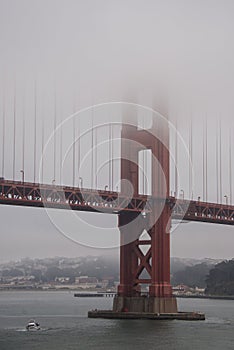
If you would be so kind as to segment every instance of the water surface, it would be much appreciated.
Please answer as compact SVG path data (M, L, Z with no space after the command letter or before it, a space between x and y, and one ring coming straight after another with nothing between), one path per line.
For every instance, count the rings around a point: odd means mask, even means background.
M185 350L210 349L214 350L227 349L234 349L234 302L230 300L186 299L178 299L179 311L201 311L206 313L206 321L189 321L167 320L156 321L150 320L115 320L87 319L88 310L97 308L104 309L111 309L113 298L75 298L72 292L10 292L0 292L0 350L18 350L22 349L41 350L107 349L138 350L146 349ZM25 326L30 318L34 318L41 324L42 330L37 332L26 332Z

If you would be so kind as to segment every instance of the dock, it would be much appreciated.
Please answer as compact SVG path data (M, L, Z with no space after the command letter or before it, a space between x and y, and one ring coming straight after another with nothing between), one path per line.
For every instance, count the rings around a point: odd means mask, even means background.
M114 292L104 292L90 293L86 293L80 292L82 293L76 293L75 292L74 297L84 297L82 298L87 297L85 298L92 297L113 297L117 294Z

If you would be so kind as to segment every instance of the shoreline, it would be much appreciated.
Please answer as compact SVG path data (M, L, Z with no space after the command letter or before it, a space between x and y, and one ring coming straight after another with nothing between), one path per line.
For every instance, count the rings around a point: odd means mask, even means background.
M186 298L190 299L188 298L199 299L208 299L225 300L234 300L234 296L226 296L210 295L173 295L177 298Z
M4 289L0 289L0 293L3 292L68 292L76 294L86 294L85 298L86 297L89 297L89 293L90 294L90 298L94 293L101 294L114 294L114 292L107 292L103 290L95 291L97 290L88 290L86 291L78 289L63 288L47 289L36 289L38 288L33 289L29 289L19 288L20 289L15 288L11 288L7 289L8 288ZM220 295L190 295L183 294L179 295L172 295L177 298L192 299L205 299L224 300L234 300L234 295L230 296Z

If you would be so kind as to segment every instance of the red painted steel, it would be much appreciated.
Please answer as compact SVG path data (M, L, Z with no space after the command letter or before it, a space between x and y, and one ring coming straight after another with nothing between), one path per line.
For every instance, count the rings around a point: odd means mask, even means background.
M153 297L172 297L172 288L170 284L170 237L169 232L171 213L170 201L166 200L169 196L169 167L168 126L165 122L155 125L154 122L150 132L146 130L139 130L137 127L127 124L122 128L121 169L121 180L126 179L133 185L134 191L134 195L138 196L139 181L138 176L138 152L145 149L151 149L152 153L152 178L155 180L152 184L152 198L162 198L162 200L152 200L152 211L140 219L125 213L119 214L119 226L121 238L120 257L120 284L118 287L118 295L124 297L136 296L140 294L140 284L145 283L149 284L149 295ZM141 243L140 236L145 230L149 237L148 248L146 251L142 249L142 245L145 246L145 240ZM159 131L164 143L164 144L156 137L152 133L157 134ZM145 278L145 274L141 277L142 271L150 277ZM129 139L133 142L129 144Z
M147 213L151 212L153 207L153 203L159 200L150 196L139 195L131 200L127 206L128 198L117 192L105 191L97 191L90 189L82 189L78 188L49 185L44 185L7 180L0 180L0 204L17 206L48 207L62 209L67 209L96 212L100 209L106 213L116 214L122 211L127 212L135 212L140 213L143 211ZM167 201L169 205L172 219L176 220L180 220L204 222L227 225L234 225L234 206L222 204L197 201L181 200L174 197L168 197Z
M178 200L171 198L170 201L173 207L173 202L174 204L172 215L173 219L177 219L181 220L182 219L188 221L192 221L205 222L217 224L234 225L234 205L228 205L198 201Z
M141 196L130 198L119 193L115 192L76 188L65 186L43 185L32 183L25 183L14 181L0 180L0 204L25 206L40 207L46 206L45 207L61 209L69 209L83 211L113 213L118 213L122 211L135 212L140 213L143 211L147 212L152 210L151 205L151 201L147 199L147 196Z

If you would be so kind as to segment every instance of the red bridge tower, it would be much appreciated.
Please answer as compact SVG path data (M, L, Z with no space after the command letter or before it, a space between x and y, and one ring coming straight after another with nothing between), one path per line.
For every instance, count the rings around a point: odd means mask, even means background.
M152 121L152 126L150 130L140 129L133 125L129 122L125 122L122 128L121 165L121 179L129 181L133 187L134 195L137 196L139 191L139 159L138 155L141 150L147 149L151 150L151 164L152 174L148 177L152 179L152 196L150 196L151 206L151 210L142 214L137 214L125 211L119 214L119 226L121 243L120 252L120 283L118 287L118 293L114 300L113 311L120 311L127 310L131 312L177 313L177 306L176 299L172 294L172 288L170 282L170 242L171 208L168 200L169 196L169 128L167 120L157 120ZM141 296L141 284L149 284L149 296ZM124 181L121 187L121 192L126 192L127 183ZM146 231L149 238L145 240L141 240L140 236ZM146 273L140 278L143 271L147 272L148 278L144 278Z

